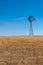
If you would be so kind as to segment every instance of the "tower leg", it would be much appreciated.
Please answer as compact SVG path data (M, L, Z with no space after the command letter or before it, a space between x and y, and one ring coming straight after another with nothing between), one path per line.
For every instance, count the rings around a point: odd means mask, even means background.
M33 33L32 22L30 22L30 30L29 35L32 36L33 36Z

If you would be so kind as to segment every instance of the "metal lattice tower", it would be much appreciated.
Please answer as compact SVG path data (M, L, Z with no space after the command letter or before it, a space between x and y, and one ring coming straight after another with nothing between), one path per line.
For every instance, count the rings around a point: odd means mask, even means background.
M30 23L30 28L29 35L32 36L33 36L33 31L32 22L36 19L32 16L29 16L28 19Z

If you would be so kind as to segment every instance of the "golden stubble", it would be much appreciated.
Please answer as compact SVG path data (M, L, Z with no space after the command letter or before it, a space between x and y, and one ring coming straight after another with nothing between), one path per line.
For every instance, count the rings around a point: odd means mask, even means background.
M43 36L0 36L0 65L43 65Z

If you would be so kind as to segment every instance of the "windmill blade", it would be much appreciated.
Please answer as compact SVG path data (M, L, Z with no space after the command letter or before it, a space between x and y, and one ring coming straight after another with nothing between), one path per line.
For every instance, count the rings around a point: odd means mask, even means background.
M20 18L16 18L13 20L27 20L27 17L18 17Z

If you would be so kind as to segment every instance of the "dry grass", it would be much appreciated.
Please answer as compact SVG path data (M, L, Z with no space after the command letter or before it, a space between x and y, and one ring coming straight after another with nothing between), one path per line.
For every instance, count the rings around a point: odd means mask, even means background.
M13 37L15 36L10 37L12 36L8 37L5 37L1 36L0 39L0 65L43 65L43 36L35 36L33 37L23 36L19 37L21 36L16 37L18 36Z

